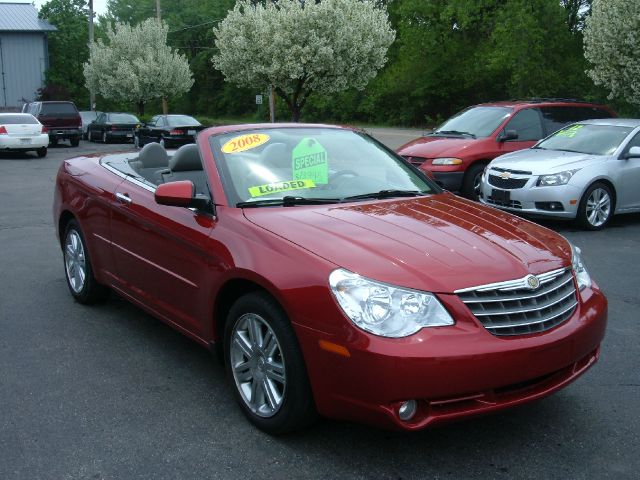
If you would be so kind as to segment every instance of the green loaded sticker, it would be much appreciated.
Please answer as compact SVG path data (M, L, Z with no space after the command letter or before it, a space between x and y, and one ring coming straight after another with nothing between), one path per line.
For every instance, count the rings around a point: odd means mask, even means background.
M294 149L292 153L292 167L294 180L310 179L316 184L328 184L328 156L327 152L318 141L312 138L303 138Z
M570 127L562 130L557 133L557 136L562 136L572 138L585 126L583 125L574 125Z
M312 188L316 186L312 180L306 179L302 179L300 180L284 181L251 187L247 188L252 198L280 192L295 190L306 188Z

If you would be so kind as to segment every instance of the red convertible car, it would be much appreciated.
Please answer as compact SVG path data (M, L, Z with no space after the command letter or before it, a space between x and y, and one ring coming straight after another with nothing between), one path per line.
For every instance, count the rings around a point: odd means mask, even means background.
M318 415L408 430L495 411L539 399L568 385L596 362L606 326L607 300L588 274L578 249L559 235L530 222L444 192L415 167L364 133L331 125L266 125L212 127L199 134L196 144L182 146L170 158L160 144L151 143L138 152L69 159L62 164L57 177L53 211L70 292L80 304L101 301L111 289L209 349L214 347L224 362L235 397L249 420L268 433L282 433L306 426Z

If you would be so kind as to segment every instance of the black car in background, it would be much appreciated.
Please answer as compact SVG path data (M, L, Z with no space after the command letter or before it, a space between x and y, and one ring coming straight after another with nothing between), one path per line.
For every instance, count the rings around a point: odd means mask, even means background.
M157 142L167 148L176 148L185 144L194 143L198 133L206 127L194 118L186 115L173 114L171 115L161 115L155 116L148 122L137 130L135 142L137 146L141 147L148 143Z
M104 112L99 115L95 121L90 123L87 129L87 139L92 142L99 141L106 143L114 141L123 142L134 141L134 134L137 127L141 125L140 121L134 114L119 112Z

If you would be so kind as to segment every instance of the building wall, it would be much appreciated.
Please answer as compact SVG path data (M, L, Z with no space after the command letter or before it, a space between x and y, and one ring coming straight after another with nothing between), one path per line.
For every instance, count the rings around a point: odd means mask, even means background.
M46 45L46 38L43 33L17 32L0 32L0 110L9 110L20 109L25 100L30 101L34 100L38 89L44 85L44 72L47 66Z

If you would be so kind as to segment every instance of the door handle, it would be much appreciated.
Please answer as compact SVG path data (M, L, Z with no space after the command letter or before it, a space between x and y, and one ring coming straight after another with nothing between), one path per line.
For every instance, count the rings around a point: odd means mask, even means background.
M131 204L132 202L132 200L127 194L117 193L116 192L115 196L118 201L123 204Z

